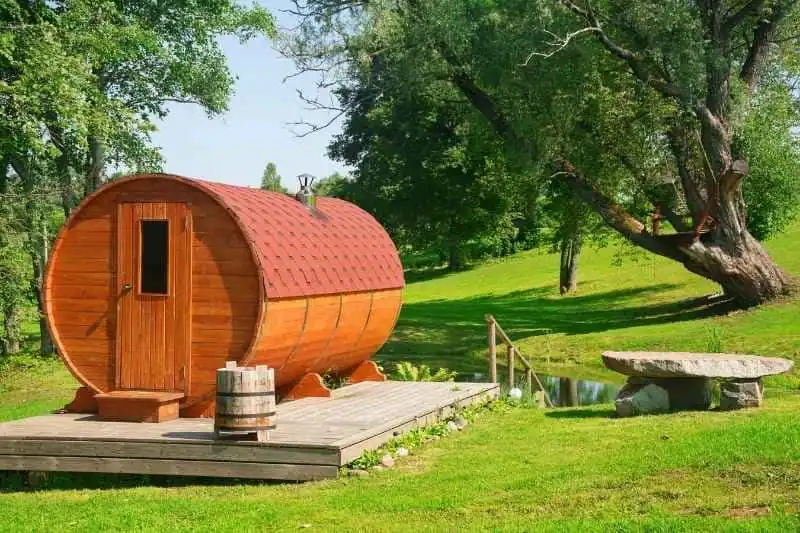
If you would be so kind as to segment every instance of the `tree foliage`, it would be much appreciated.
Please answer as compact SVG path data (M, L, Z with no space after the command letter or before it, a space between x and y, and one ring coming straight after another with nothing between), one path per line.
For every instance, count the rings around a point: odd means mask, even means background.
M433 84L414 96L392 93L372 80L373 85L361 84L350 94L342 93L342 98L357 98L366 90L382 94L353 109L346 118L343 133L337 136L331 146L331 156L355 167L352 193L359 204L373 212L385 225L398 242L420 248L432 246L444 250L451 270L464 267L463 247L467 240L495 235L507 220L509 212L508 199L505 189L507 171L499 144L460 102L454 105L447 100L453 96L450 86ZM512 231L510 224L506 224L506 231Z
M276 165L272 162L268 162L262 175L260 189L276 192L288 193L288 189L282 185L282 178L278 172Z

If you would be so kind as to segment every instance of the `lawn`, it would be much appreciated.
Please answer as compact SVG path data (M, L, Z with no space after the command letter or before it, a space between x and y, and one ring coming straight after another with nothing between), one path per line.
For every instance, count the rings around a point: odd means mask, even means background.
M611 405L562 409L500 408L483 414L466 430L426 446L393 469L358 478L303 484L268 484L153 478L134 476L55 475L38 491L26 490L18 474L0 475L0 530L188 530L247 531L310 529L344 531L720 531L787 531L800 529L800 421L800 377L796 374L768 381L766 406L753 411L687 413L614 420ZM612 380L618 378L602 369L599 355L604 349L705 350L712 332L721 336L723 350L800 357L800 301L790 299L752 311L731 313L702 299L717 288L665 261L626 256L615 266L616 247L587 251L581 262L581 287L578 295L562 298L556 293L557 257L532 251L453 275L430 272L412 275L397 331L380 356L385 366L404 359L451 368L467 375L486 371L484 313L493 313L541 372ZM0 370L0 421L47 411L69 399L73 384L57 361L43 361L24 371ZM800 238L800 225L768 244L775 257L790 272L800 273L800 258L795 244Z

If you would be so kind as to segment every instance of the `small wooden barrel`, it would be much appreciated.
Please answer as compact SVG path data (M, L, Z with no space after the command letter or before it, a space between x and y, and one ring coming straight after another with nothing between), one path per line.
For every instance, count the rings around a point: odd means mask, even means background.
M226 368L217 370L216 381L217 389L216 394L215 433L259 433L259 437L264 432L275 428L275 419L276 411L274 370L266 366L248 367L237 367L235 362L226 362Z

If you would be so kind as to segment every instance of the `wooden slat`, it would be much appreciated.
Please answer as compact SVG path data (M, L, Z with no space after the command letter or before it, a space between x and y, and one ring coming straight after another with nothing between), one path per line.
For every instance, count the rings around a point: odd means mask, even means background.
M353 352L335 363L343 368L348 368L356 366L376 353L389 338L396 322L402 303L402 290L388 290L384 291L376 291L373 296L369 320Z
M183 476L229 477L234 478L306 481L338 477L338 470L337 466L233 462L140 459L97 457L61 457L1 455L0 460L0 470L68 471Z
M226 261L194 261L192 267L192 271L194 275L217 275L250 276L257 279L257 273L252 262Z
M320 353L320 357L313 363L313 367L319 372L323 372L331 368L342 368L341 360L353 351L366 327L370 312L372 297L371 293L342 294L342 304L341 315L336 329L327 347Z
M255 275L245 275L243 276L229 275L222 276L218 275L201 275L193 276L193 285L196 291L201 292L207 290L221 291L234 294L247 293L258 293L259 278Z
M300 377L310 371L321 371L313 365L325 351L335 333L341 310L342 302L341 296L325 296L309 298L307 315L302 335L292 353L283 365L277 369L280 374Z
M102 286L68 285L62 285L55 282L51 290L54 300L75 300L100 301L107 302L112 299L112 288L110 283ZM56 325L58 325L61 316L57 320Z
M240 262L253 264L252 256L251 252L248 248L239 246L234 247L211 248L196 240L193 244L193 256L195 260L203 262L211 262L215 261L230 262ZM255 264L252 268L255 269ZM234 240L236 237L232 237Z
M12 440L0 439L0 455L99 457L109 457L157 459L210 460L217 462L244 462L302 464L339 466L340 460L339 450L335 447L272 446L268 447L231 445L223 441L191 443L173 442L167 445L151 442L100 441L70 440L65 447L64 441L27 439ZM208 439L213 438L213 433L208 433Z
M109 256L100 258L74 257L60 257L57 268L58 272L66 274L68 273L73 274L83 273L100 274L106 274L112 276L115 274L115 263L110 255Z

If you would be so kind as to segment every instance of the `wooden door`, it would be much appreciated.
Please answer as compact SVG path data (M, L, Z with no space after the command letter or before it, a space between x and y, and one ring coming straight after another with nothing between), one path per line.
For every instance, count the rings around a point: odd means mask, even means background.
M153 202L119 203L117 215L117 276L118 308L116 330L116 385L118 390L145 390L189 392L191 337L191 265L192 221L189 206L183 203Z

